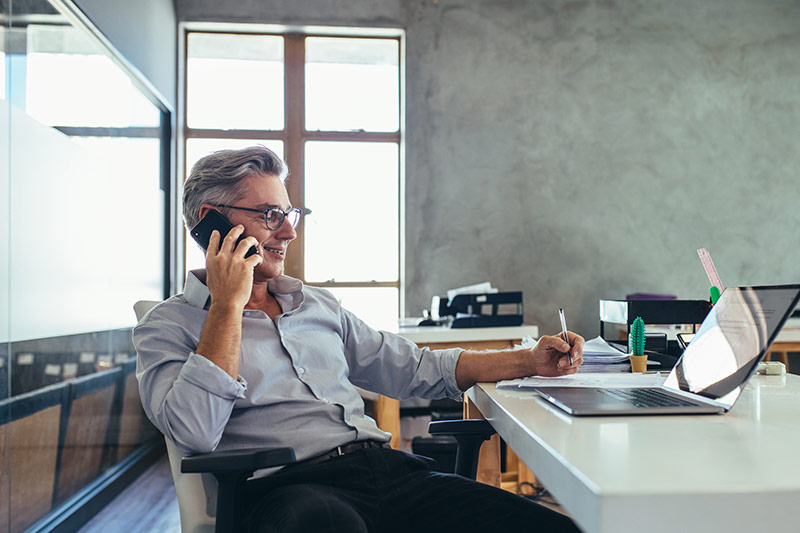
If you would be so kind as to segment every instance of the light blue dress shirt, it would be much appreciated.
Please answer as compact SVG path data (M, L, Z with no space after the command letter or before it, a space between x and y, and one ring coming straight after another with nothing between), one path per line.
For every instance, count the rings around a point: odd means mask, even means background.
M375 331L341 306L329 291L309 286L286 275L271 280L268 287L283 311L273 322L263 311L244 310L238 381L201 355L194 353L207 315L209 292L204 283L204 270L190 272L183 292L154 307L132 331L138 357L136 373L145 412L156 427L182 450L193 453L264 447L293 447L298 460L309 458L351 441L373 439L388 441L391 435L378 429L374 421L365 415L363 401L353 385L394 398L462 398L456 383L455 369L461 349L431 351L391 333Z

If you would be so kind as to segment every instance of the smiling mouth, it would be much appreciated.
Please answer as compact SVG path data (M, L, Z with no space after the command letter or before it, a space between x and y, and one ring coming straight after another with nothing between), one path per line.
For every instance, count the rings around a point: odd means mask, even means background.
M267 247L263 247L264 251L278 255L281 257L283 257L285 253L285 251L286 250Z

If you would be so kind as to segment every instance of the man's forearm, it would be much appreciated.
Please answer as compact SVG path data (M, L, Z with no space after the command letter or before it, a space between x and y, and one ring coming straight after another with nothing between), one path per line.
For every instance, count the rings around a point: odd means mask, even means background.
M205 357L221 368L234 379L238 379L238 367L241 349L242 323L242 310L231 306L216 305L212 302L196 349L196 353Z
M531 359L529 350L522 349L520 350L509 350L484 352L478 351L466 351L462 352L457 363L455 372L457 384L461 390L465 390L478 382L491 382L536 374L535 365Z

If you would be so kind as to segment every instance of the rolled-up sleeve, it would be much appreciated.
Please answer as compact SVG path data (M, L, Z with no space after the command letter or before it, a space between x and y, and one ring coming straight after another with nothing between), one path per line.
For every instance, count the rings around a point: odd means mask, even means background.
M133 329L133 340L138 356L136 373L143 407L148 417L162 433L184 451L196 453L213 451L219 443L236 401L245 397L247 385L243 379L235 380L208 359L194 352L200 334L182 326L170 318L168 309L157 308Z
M447 397L461 401L463 394L456 382L455 371L458 360L463 350L459 348L436 350L418 347L413 342L391 333L372 329L347 310L342 309L342 325L344 332L345 353L350 367L350 381L356 386L391 397L401 399L414 397L431 399Z

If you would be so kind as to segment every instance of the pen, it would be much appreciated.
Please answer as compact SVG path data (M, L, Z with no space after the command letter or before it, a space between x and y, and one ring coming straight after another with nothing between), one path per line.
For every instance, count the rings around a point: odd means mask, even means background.
M565 317L564 313L563 308L559 308L558 313L559 311L559 316L561 324L562 330L563 339L569 344L568 335ZM570 367L573 365L573 359L571 353L571 348L568 355Z

